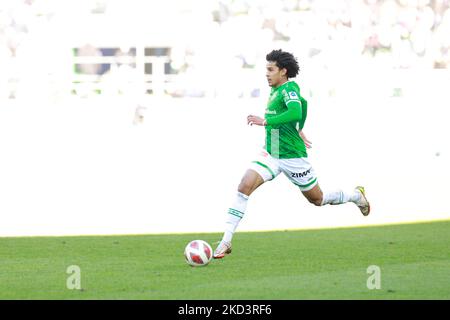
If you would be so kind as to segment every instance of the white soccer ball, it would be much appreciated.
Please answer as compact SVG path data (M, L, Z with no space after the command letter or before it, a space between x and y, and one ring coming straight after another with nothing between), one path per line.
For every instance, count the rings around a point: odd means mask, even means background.
M212 249L210 245L206 242L202 240L192 240L186 247L184 253L185 258L187 263L193 267L200 266L205 266L211 261L212 257Z

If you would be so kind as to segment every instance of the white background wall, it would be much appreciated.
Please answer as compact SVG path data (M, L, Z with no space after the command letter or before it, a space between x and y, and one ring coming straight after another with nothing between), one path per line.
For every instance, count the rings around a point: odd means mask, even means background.
M132 125L135 105L132 99L108 98L41 100L3 100L0 106L0 236L39 235L120 234L181 232L222 232L227 210L242 175L263 143L264 135L263 128L246 126L246 116L250 113L263 114L266 99L155 99L146 101L145 119L143 125ZM297 188L282 176L258 189L250 199L246 216L239 227L239 231L327 227L449 219L448 184L450 177L450 130L447 125L449 101L447 92L440 97L428 91L406 98L379 98L376 94L355 90L351 95L334 98L309 98L309 113L305 133L313 142L310 158L323 189L342 187L350 189L357 185L364 185L372 205L372 214L364 218L353 204L315 208L304 199Z

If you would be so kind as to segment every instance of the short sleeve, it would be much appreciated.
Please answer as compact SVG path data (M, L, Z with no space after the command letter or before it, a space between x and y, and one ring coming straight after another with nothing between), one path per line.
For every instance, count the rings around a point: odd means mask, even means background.
M282 94L284 102L286 105L291 102L295 102L294 101L301 104L300 95L300 91L298 87L299 86L289 84L282 90Z

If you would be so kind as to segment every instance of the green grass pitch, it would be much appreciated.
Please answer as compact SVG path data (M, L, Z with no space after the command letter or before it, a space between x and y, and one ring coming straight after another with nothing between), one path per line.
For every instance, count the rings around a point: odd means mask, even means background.
M190 240L203 239L211 244L220 239L221 234L193 234L163 235L0 238L0 299L450 299L450 220L426 223L354 228L270 232L236 233L233 243L233 253L224 259L213 261L207 266L194 268L187 265L183 256L184 247ZM69 290L65 284L69 276L66 269L73 264L80 267L81 290ZM371 274L367 270L372 264L380 267L381 288L368 290L367 281Z

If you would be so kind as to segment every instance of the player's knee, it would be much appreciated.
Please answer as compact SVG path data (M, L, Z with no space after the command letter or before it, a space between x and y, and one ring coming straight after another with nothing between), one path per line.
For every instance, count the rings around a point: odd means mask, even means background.
M320 197L317 197L313 198L309 198L308 201L316 206L321 206L322 204L322 198Z
M238 188L238 190L239 192L249 196L252 193L253 189L253 184L250 182L246 180L242 180L239 185Z

